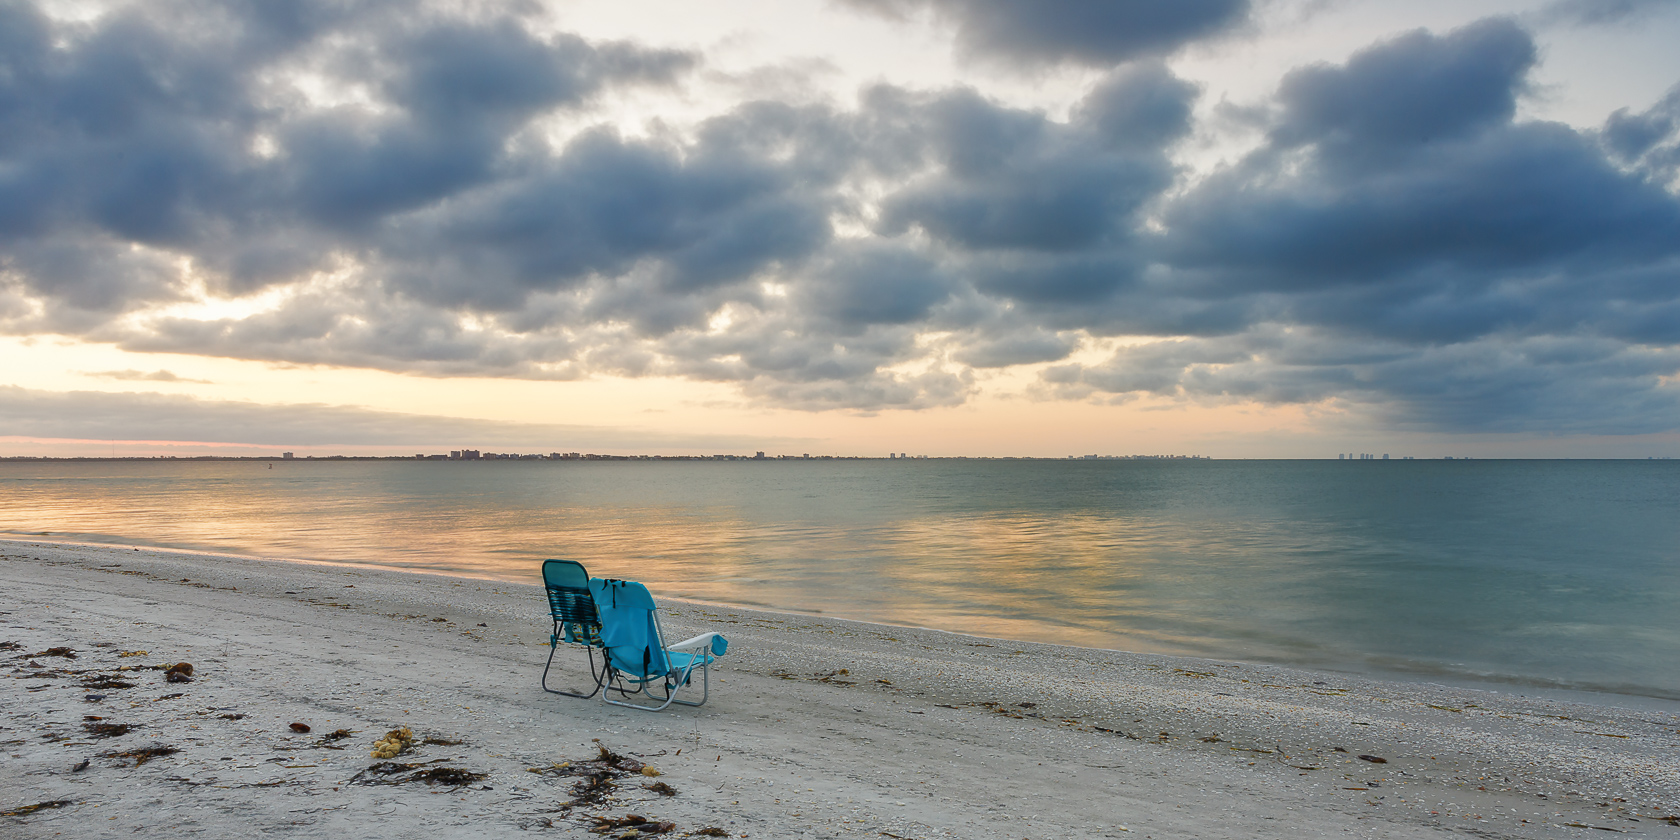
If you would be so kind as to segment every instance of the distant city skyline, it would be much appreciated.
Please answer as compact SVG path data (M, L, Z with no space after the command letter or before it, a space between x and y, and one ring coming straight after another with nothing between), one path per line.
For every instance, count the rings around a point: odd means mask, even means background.
M1055 457L1071 453L1194 452L1220 459L1402 453L1415 458L1680 456L1680 49L1680 2L1643 0L1077 2L1073 0L577 0L520 4L18 0L0 13L0 456L397 455L477 444L488 451L681 453L747 451Z

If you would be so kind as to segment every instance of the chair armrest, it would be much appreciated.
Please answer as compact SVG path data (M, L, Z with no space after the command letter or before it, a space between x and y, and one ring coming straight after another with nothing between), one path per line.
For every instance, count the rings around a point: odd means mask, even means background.
M721 656L727 651L727 640L721 635L715 632L710 632L667 646L667 650L674 651L689 651L701 648L709 648L712 656Z

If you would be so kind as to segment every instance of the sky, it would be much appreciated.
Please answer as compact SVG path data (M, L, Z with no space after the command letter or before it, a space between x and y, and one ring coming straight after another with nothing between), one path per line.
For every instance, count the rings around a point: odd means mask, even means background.
M1680 49L1680 0L1128 0L601 0L504 2L0 0L0 455L433 454L453 449L669 454L979 455L1196 454L1217 457L1680 457Z

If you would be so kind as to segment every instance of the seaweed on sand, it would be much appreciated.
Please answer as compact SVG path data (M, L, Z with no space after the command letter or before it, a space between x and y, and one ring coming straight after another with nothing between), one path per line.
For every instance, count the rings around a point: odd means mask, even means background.
M103 675L96 675L86 679L80 684L83 689L104 690L124 689L133 688L135 684L114 677Z
M89 737L100 739L117 737L127 734L136 727L129 724L125 724L94 722L83 723L83 728L89 733Z
M74 804L72 800L55 800L18 807L10 810L0 811L0 816L16 817L23 816L42 810L57 809Z
M616 787L615 780L634 775L652 775L648 766L636 759L618 754L600 743L600 739L593 739L598 749L598 756L593 760L556 764L547 768L528 768L528 772L550 776L564 776L584 777L572 786L573 799L561 807L584 807L604 804Z
M360 772L350 780L353 784L376 785L396 785L417 782L433 785L463 786L483 780L489 775L452 767L433 767L424 769L425 763L406 764L386 761L374 764Z
M171 746L163 745L155 745L122 752L103 753L101 757L112 758L132 758L135 762L134 767L139 767L151 759L176 754L180 749Z
M627 833L617 836L625 837L645 836L670 832L676 828L675 823L653 820L634 814L629 814L617 818L601 816L591 817L597 824L588 830L596 834L605 834L623 829L628 829Z

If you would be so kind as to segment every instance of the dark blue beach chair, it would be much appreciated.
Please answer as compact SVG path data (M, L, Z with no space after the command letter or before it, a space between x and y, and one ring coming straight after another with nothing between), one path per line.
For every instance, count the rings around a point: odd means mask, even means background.
M669 646L664 642L655 602L644 584L631 581L592 579L588 583L601 620L601 640L606 652L604 701L611 704L653 711L663 710L673 704L701 706L709 696L709 665L727 651L727 640L718 633L706 633ZM677 699L680 691L691 686L695 671L699 671L701 693L698 700ZM638 694L648 699L644 702L628 702ZM615 691L621 699L611 699Z
M543 562L542 571L553 623L551 635L551 652L540 682L545 691L572 697L589 698L602 688L606 677L606 659L604 650L600 669L595 666L595 651L602 648L600 619L590 589L590 579L584 567L575 561L548 559ZM583 647L588 655L594 687L586 694L547 687L546 681L561 643Z

